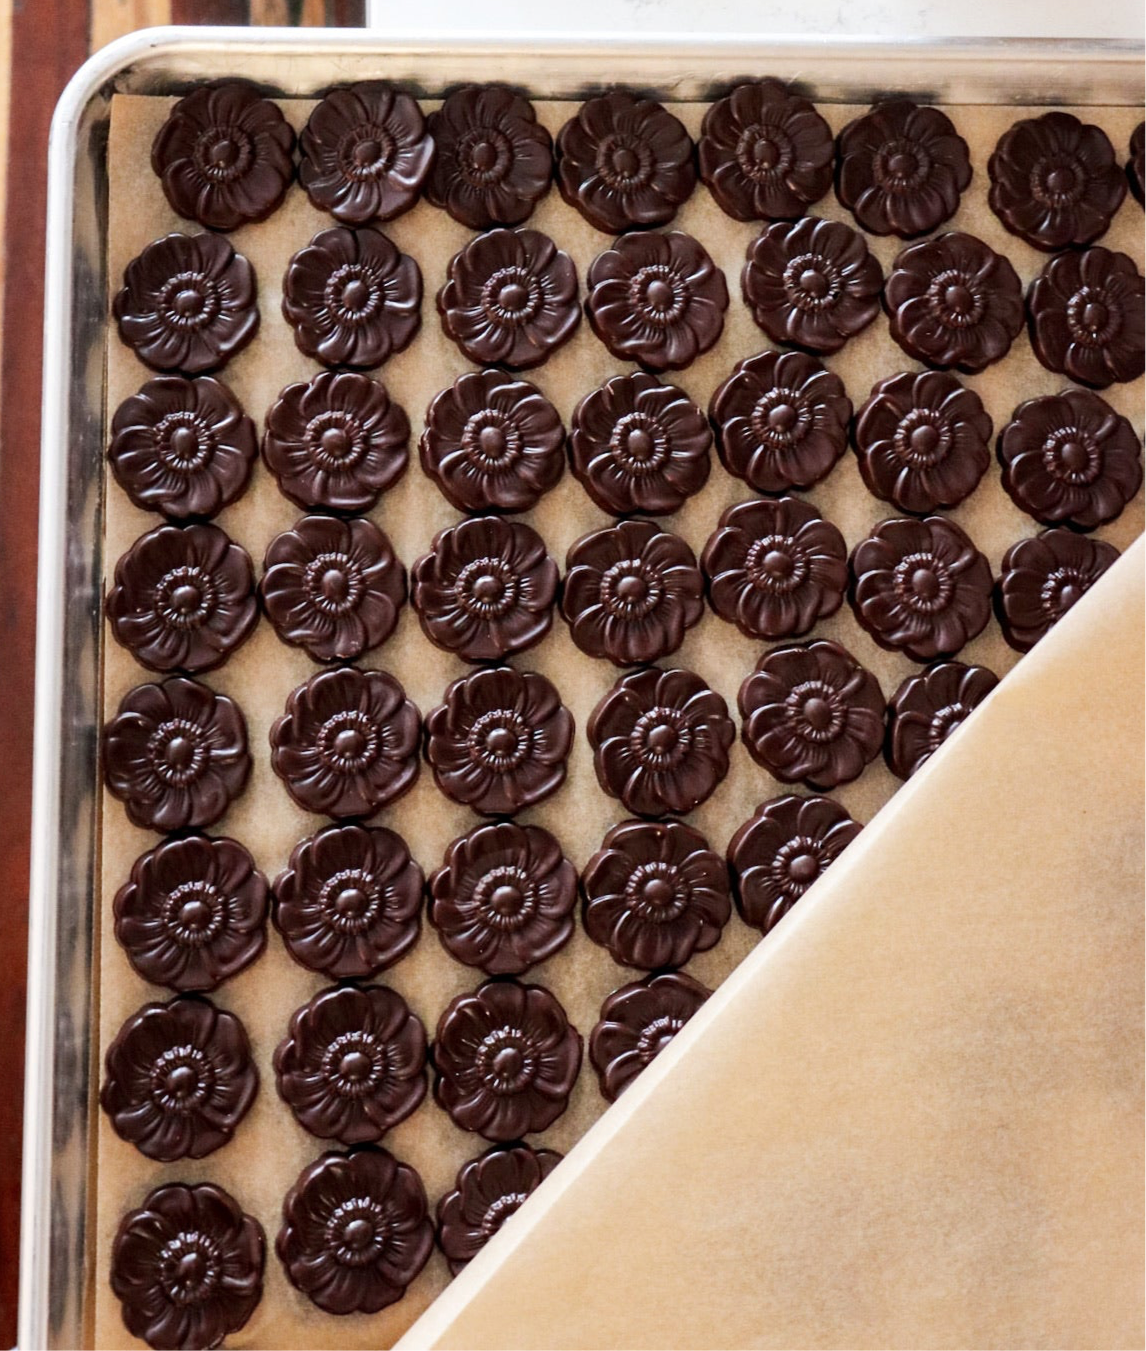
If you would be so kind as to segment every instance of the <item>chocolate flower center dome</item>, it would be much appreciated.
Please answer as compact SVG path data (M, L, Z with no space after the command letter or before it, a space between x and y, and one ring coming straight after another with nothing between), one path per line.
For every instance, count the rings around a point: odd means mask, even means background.
M663 1015L653 1019L640 1033L637 1039L636 1047L639 1058L647 1066L660 1052L664 1050L684 1025L685 1019L668 1015Z
M647 184L652 178L656 163L651 147L643 138L615 133L604 137L597 147L596 160L596 169L604 183L615 191L630 192Z
M791 304L805 313L823 309L831 309L838 301L842 290L839 270L832 259L822 254L807 253L798 255L787 263L783 275L783 286Z
M497 473L506 471L522 457L522 438L520 430L506 414L494 408L484 408L467 419L461 435L461 445L470 461L481 473Z
M388 1062L385 1044L370 1032L362 1029L356 1029L336 1037L328 1044L322 1057L320 1073L326 1086L341 1098L356 1099L374 1093L387 1074Z
M947 269L934 276L927 293L930 309L933 316L943 327L960 329L972 327L980 321L986 307L985 297L976 286L973 278L956 269Z
M347 263L333 270L328 277L324 289L324 302L339 323L359 327L369 322L385 304L385 283L373 270L361 263Z
M383 1206L368 1196L350 1198L338 1205L332 1212L326 1226L326 1246L337 1262L345 1266L360 1267L375 1262L387 1242L390 1227Z
M212 323L221 308L218 288L210 277L199 272L185 271L176 274L166 281L160 293L157 308L163 321L172 327L184 331L200 329Z
M1064 566L1049 573L1041 589L1041 596L1045 607L1055 618L1059 618L1077 602L1094 580L1078 569Z
M667 265L654 264L639 269L633 276L629 284L629 294L634 311L642 318L657 327L666 327L679 321L688 303L689 293L684 280Z
M929 553L914 553L908 555L897 564L894 571L894 584L898 598L911 609L924 614L933 614L946 608L951 602L954 586L949 570L941 560Z
M499 1028L487 1035L478 1048L476 1058L476 1067L486 1088L493 1093L506 1096L518 1094L532 1083L535 1076L535 1064L528 1045L514 1029Z
M1103 457L1093 435L1085 429L1075 426L1053 428L1049 433L1043 447L1043 461L1048 472L1056 479L1071 484L1090 484L1102 473Z
M480 303L487 316L497 324L519 327L533 318L543 301L542 289L535 275L524 268L507 267L496 270L482 286Z
M518 1210L530 1194L526 1192L513 1192L502 1195L491 1203L482 1218L480 1225L480 1231L487 1240L497 1232L508 1218Z
M671 768L686 757L692 742L692 730L677 709L658 706L647 711L636 721L631 738L632 748L644 768L655 770Z
M1066 312L1068 325L1073 339L1088 347L1102 347L1122 330L1123 316L1117 297L1106 293L1102 288L1084 285L1069 300Z
M181 476L189 476L203 469L213 457L216 447L214 431L204 419L189 411L181 410L163 417L154 427L154 439L157 457L168 470Z
M150 767L163 782L172 786L185 786L198 778L205 768L208 756L207 748L203 743L202 730L195 722L177 718L162 722L149 740L148 751Z
M380 749L379 728L373 720L358 710L345 710L328 719L319 729L316 739L316 746L319 757L329 768L339 773L356 772L369 766L378 756Z
M210 619L217 602L216 588L210 576L198 566L181 566L165 574L156 586L155 609L160 618L166 625L186 631L198 628Z
M657 924L670 923L679 917L689 905L690 897L689 887L674 864L662 862L649 862L634 869L625 885L625 895L629 910L642 921Z
M459 604L469 614L485 619L501 617L518 603L518 579L512 567L501 557L483 557L468 563L459 572L454 587Z
M771 869L775 884L784 894L796 899L818 878L822 869L822 853L821 842L806 836L796 836L783 844L776 854Z
M814 412L800 391L782 387L776 387L765 392L753 407L749 419L752 430L760 443L773 448L787 448L797 445L814 426Z
M879 148L872 162L873 176L878 187L886 192L903 192L926 184L932 171L933 162L923 143L897 137Z
M798 590L809 577L809 561L804 551L793 538L777 534L769 534L752 542L745 557L744 570L751 585L758 590L771 594L784 594Z
M354 127L344 136L337 147L336 156L339 168L346 178L353 181L361 181L384 176L390 171L397 154L397 146L393 136L386 128L375 123L365 123Z
M626 620L638 619L654 611L661 604L665 589L663 580L656 569L643 560L632 558L618 561L609 567L601 577L600 594L601 602L610 614Z
M511 709L498 709L485 714L476 719L470 731L468 742L471 756L493 772L504 772L519 766L528 753L530 746L529 730L522 719Z
M333 874L320 888L318 906L325 922L340 933L362 933L373 924L380 901L379 889L373 876L362 869L344 869Z
M367 441L360 422L351 415L336 409L324 410L305 425L304 438L309 457L317 468L333 473L347 473L363 459L367 449Z
M179 1308L187 1308L204 1302L214 1294L220 1282L221 1266L217 1247L209 1235L194 1231L183 1231L163 1246L158 1257L159 1283L168 1299Z
M657 420L642 411L635 411L618 418L610 437L609 446L613 458L628 475L641 476L654 474L666 463L670 453L668 439Z
M1087 185L1088 175L1076 155L1061 152L1057 155L1042 158L1031 168L1030 183L1033 198L1050 207L1059 208L1073 205L1081 199Z
M493 125L474 128L459 139L455 152L458 168L464 180L476 188L487 188L503 181L514 164L513 145L501 129Z
M775 179L782 179L792 167L795 161L795 152L791 136L784 127L776 124L763 125L754 122L743 130L738 140L735 153L738 164L745 175L755 183L767 183Z
M315 557L306 567L303 574L303 588L308 601L324 614L339 616L355 610L362 597L364 582L361 569L356 560L343 552L325 552Z
M149 1076L151 1097L161 1113L184 1115L196 1111L210 1093L213 1085L214 1076L211 1063L198 1047L188 1044L168 1048L151 1064Z
M915 468L932 467L942 462L951 451L954 441L953 432L949 419L931 409L916 408L909 411L900 421L893 438L893 446L900 459Z
M250 135L240 125L232 124L227 126L211 126L203 130L196 140L192 153L193 161L203 177L216 184L230 182L245 175L249 171L254 155L254 147Z
M483 924L501 932L515 932L524 928L536 914L538 907L537 888L525 869L508 864L493 868L478 880L473 891L474 900L480 911Z
M212 942L230 921L228 898L212 883L200 879L178 885L164 897L162 908L162 921L167 934L183 947L200 948Z
M818 743L834 741L845 727L846 710L837 692L833 687L822 681L809 681L796 686L785 699L790 722L798 736L806 740Z

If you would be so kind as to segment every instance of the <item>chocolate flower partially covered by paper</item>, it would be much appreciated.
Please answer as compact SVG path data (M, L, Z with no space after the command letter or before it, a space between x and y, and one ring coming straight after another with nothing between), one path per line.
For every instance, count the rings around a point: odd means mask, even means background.
M454 1190L442 1197L438 1204L438 1243L447 1260L452 1274L458 1274L547 1177L562 1159L562 1154L545 1149L535 1151L527 1146L520 1145L508 1149L496 1148L462 1166L457 1176Z
M698 982L681 972L668 972L654 975L622 987L609 996L602 1005L601 1016L590 1037L590 1057L597 1072L602 1095L612 1103L671 1041L712 993Z
M890 722L887 756L889 766L901 779L909 778L958 729L969 715L997 685L998 678L988 668L956 662L938 664L920 675L908 677L893 694L889 704Z

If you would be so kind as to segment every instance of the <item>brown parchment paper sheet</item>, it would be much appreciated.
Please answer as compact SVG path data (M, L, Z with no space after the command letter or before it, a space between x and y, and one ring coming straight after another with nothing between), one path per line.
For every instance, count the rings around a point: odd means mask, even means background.
M163 1181L216 1180L262 1221L273 1246L283 1196L301 1169L328 1146L304 1133L276 1095L270 1061L292 1012L326 983L291 961L273 931L265 956L211 997L244 1019L262 1077L259 1097L232 1142L207 1160L155 1165L119 1139L97 1112L95 1344L120 1347L129 1341L107 1282L109 1247L121 1214ZM411 469L372 514L408 567L439 529L459 518L417 466L416 442L429 399L470 366L442 333L433 303L449 260L471 233L424 203L383 229L419 262L425 283L422 332L378 373L412 420ZM283 645L264 619L251 640L206 682L237 699L246 714L255 764L248 791L212 833L237 837L272 880L297 842L326 823L297 809L270 769L267 732L291 690L319 669L304 653ZM281 281L289 256L332 220L312 208L296 184L270 221L233 232L232 240L257 268L262 323L257 340L219 373L259 425L281 388L320 369L299 353L280 311ZM552 829L579 868L623 811L597 788L584 729L591 708L617 677L613 667L580 654L559 619L548 639L514 663L554 678L578 723L566 786L553 798L521 817ZM166 99L118 96L113 101L109 151L110 279L118 287L125 264L151 240L171 230L198 230L172 213L149 166L149 147L171 104ZM384 1346L390 1344L447 1284L447 1268L437 1253L400 1303L374 1317L331 1318L291 1288L271 1252L263 1302L232 1346ZM700 186L673 223L701 239L727 274L732 301L720 344L686 371L668 376L702 405L738 359L769 346L740 299L739 272L755 227L727 219ZM136 977L113 939L110 903L134 859L157 839L129 825L121 805L105 795L102 828L98 1010L101 1051L140 1004L169 995ZM971 146L975 178L951 227L967 229L1010 255L1025 284L1046 258L1006 234L986 206L986 160L996 139L1022 113L1015 108L961 107L951 114ZM459 1130L429 1100L382 1143L421 1172L432 1204L451 1187L458 1166L485 1146ZM566 950L525 977L550 986L586 1037L606 994L637 975L617 966L579 931ZM431 1032L449 998L480 983L481 975L452 961L428 927L415 950L382 978L405 996ZM446 801L425 771L415 790L378 818L401 833L427 874L438 865L448 841L477 823L473 814ZM392 640L360 663L394 671L424 714L466 666L428 644L408 607ZM709 612L670 662L695 669L735 707L736 690L763 650ZM529 377L552 399L566 422L578 397L627 367L613 360L584 323L575 339ZM736 745L728 780L691 818L718 850L761 801L782 790ZM260 464L246 496L219 516L219 524L248 549L259 568L267 542L299 516ZM952 514L997 566L1007 546L1038 528L1010 503L993 468L970 500ZM967 382L979 391L998 429L1022 399L1059 390L1064 382L1038 365L1023 335L1005 361ZM809 497L853 545L878 521L896 513L866 493L850 453ZM857 408L876 379L915 366L889 338L883 317L827 363L842 377ZM560 566L573 539L607 522L569 474L526 518L541 531ZM573 255L581 278L610 238L595 231L552 190L529 221ZM722 470L715 457L708 487L667 523L699 552L723 508L753 494ZM845 608L814 633L840 640L875 672L888 695L916 665L871 643ZM607 1106L586 1064L566 1115L531 1143L567 1151ZM691 962L686 970L712 988L721 983L760 939L734 915L718 947ZM106 493L106 568L159 519L136 510L111 480ZM858 820L869 822L898 785L880 761L836 795ZM128 688L151 677L109 638L104 657L104 716L113 714ZM137 389L150 374L113 333L108 348L108 411ZM1102 243L1142 258L1142 210L1129 197ZM959 655L1005 674L1017 659L993 624ZM1104 108L1081 114L1103 126L1121 152L1141 111ZM1141 498L1099 535L1123 547L1143 529ZM1142 381L1106 394L1142 433ZM538 114L554 134L576 105L539 103ZM670 105L696 136L704 105ZM283 109L297 129L304 125L311 103L284 100ZM836 130L862 109L823 104ZM900 246L896 240L872 240L885 270ZM850 220L830 194L816 212Z

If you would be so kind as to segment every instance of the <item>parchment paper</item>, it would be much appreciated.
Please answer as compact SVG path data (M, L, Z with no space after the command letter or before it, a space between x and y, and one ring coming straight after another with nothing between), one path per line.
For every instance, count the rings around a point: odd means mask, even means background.
M95 1342L102 1347L129 1343L107 1281L109 1246L121 1215L163 1181L215 1179L261 1220L273 1246L283 1196L301 1169L328 1147L302 1130L276 1095L270 1059L292 1013L325 983L290 960L273 931L265 956L211 997L244 1019L263 1080L255 1105L230 1144L204 1161L154 1165L117 1137L99 1112L96 1169ZM417 258L424 277L423 328L415 343L378 373L412 420L411 469L372 514L407 566L427 548L434 532L459 517L417 467L416 444L428 400L469 366L441 331L433 302L450 258L471 233L424 203L384 228L400 248ZM282 644L264 619L252 639L206 682L237 699L245 712L256 766L246 793L213 832L244 842L272 880L298 841L326 823L295 808L270 768L266 733L290 692L318 669L305 654ZM330 223L295 185L271 220L230 236L257 269L262 324L256 341L219 373L259 424L281 388L320 369L299 353L280 311L282 276L290 255ZM623 811L597 788L584 729L591 708L617 677L613 666L581 655L559 619L543 644L514 662L554 678L577 721L578 733L564 789L521 818L550 827L579 868ZM172 230L197 231L172 213L149 166L150 143L170 107L168 100L120 96L113 100L109 153L110 279L116 289L125 264L151 240ZM446 1285L448 1272L437 1253L401 1303L374 1317L331 1318L293 1289L271 1253L263 1302L233 1346L388 1346ZM739 272L756 227L727 219L699 186L674 223L702 240L727 274L732 301L720 344L686 371L669 377L702 405L738 359L769 346L740 299ZM136 1007L167 994L137 978L113 939L110 903L135 858L157 839L130 826L119 802L104 798L98 989L101 1050ZM986 206L986 157L1021 109L965 107L951 113L971 147L976 176L951 227L969 230L1009 254L1025 284L1046 258L1006 234ZM382 1143L421 1172L432 1204L451 1187L458 1165L485 1148L428 1101ZM604 996L636 975L619 967L579 931L566 950L527 975L552 989L584 1036L591 1030ZM477 823L473 814L446 801L426 771L414 791L377 818L401 833L427 874L438 865L448 842ZM415 950L382 978L405 996L432 1034L440 1012L455 994L477 986L482 976L452 961L428 927ZM424 714L465 666L429 644L408 607L394 637L360 664L394 671ZM736 690L763 650L709 612L670 662L697 670L735 707ZM584 323L574 340L530 376L567 420L578 397L622 370ZM783 790L736 745L728 780L690 819L719 850L759 802ZM969 501L952 513L996 568L1008 545L1038 529L1003 493L995 466ZM1024 334L1004 362L970 379L999 428L1020 400L1061 389L1063 381L1037 364ZM247 495L218 518L260 565L267 542L299 516L260 464ZM809 497L852 545L895 510L866 493L851 453ZM883 317L827 363L842 377L857 408L877 378L916 367L891 340ZM607 521L569 474L526 518L542 532L560 566L570 542ZM753 495L714 458L708 487L666 523L699 551L724 507ZM581 279L609 238L590 227L553 190L529 220L574 256ZM840 641L877 674L888 696L916 664L881 650L859 629L846 606L814 632ZM566 1115L531 1143L567 1151L607 1106L586 1064ZM689 963L688 972L715 988L761 940L734 915L718 947ZM159 518L135 510L115 483L108 481L106 569ZM880 762L836 794L856 819L869 822L899 784ZM109 638L104 657L104 715L113 715L127 689L151 677ZM108 366L108 414L150 376L112 332ZM1017 659L993 623L959 655L1005 674ZM1142 258L1142 210L1129 198L1102 243ZM1104 108L1089 114L1123 148L1141 111ZM1142 530L1141 498L1100 535L1122 548ZM1106 395L1142 431L1142 381ZM538 104L538 114L555 134L575 104ZM836 130L862 109L824 104L822 110ZM695 136L703 105L672 106ZM283 112L300 129L312 104L287 100ZM900 244L876 239L871 244L886 269ZM815 210L850 220L830 195Z

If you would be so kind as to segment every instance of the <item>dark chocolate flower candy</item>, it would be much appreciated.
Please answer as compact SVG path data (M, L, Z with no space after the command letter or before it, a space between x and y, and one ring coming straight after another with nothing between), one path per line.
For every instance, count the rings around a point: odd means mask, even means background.
M471 661L498 660L537 644L549 630L559 579L557 565L547 553L544 540L530 525L494 516L467 519L436 534L429 553L416 560L411 570L411 600L426 636L438 646Z
M1142 444L1129 421L1095 393L1070 387L1057 395L1040 397L1021 403L1000 435L998 446L1003 486L1022 511L1047 524L1065 523L1087 530L1117 517L1142 485Z
M988 203L1006 228L1033 246L1048 252L1069 246L1089 244L1107 230L1126 193L1126 180L1109 138L1100 127L1084 124L1069 112L1053 111L1015 123L1000 139L987 164L991 182Z
M107 1049L100 1103L116 1133L150 1158L165 1162L206 1156L228 1143L251 1105L259 1084L244 1026L236 1016L195 995L180 995L168 1002L147 1004L124 1023Z
M153 369L195 375L216 370L252 340L259 326L255 275L252 266L223 236L207 233L194 236L172 233L147 245L124 269L124 285L114 298L113 311L122 340L135 351L140 360Z
M138 392L121 403L113 417L108 459L115 478L136 506L174 518L211 517L243 494L259 449L254 424L225 385L207 376L193 381L177 376L161 376L146 383Z
M483 1155L464 1164L458 1173L454 1189L438 1201L438 1244L445 1256L452 1274L457 1275L553 1171L563 1156L552 1150L534 1150L523 1144L508 1148L493 1148Z
M712 396L710 412L717 429L718 452L725 468L758 492L781 493L793 488L806 489L826 476L845 452L852 405L841 380L810 354L767 351L741 360Z
M644 816L687 813L707 799L728 773L728 751L735 737L735 725L729 717L725 700L692 671L649 668L622 677L594 708L587 730L599 783L606 793L621 800L628 811Z
M436 158L424 188L427 199L473 230L483 230L495 225L510 226L522 223L549 188L552 168L552 143L548 131L538 122L532 104L502 84L466 85L449 95L438 110L429 115L428 126L436 146Z
M645 970L681 967L696 954L715 947L731 914L730 886L725 859L711 849L702 834L680 822L627 821L611 828L581 874L584 896L583 923L589 938L607 948L617 963Z
M759 326L772 340L822 353L835 352L877 317L883 275L878 261L868 250L863 235L841 222L808 217L795 222L775 222L750 243L741 279L744 298Z
M285 496L304 510L325 509L346 514L369 511L381 496L404 472L408 459L409 422L403 409L391 399L382 383L362 374L347 372L321 372L308 382L288 385L268 412L261 455Z
M285 713L275 721L270 731L271 765L297 804L305 810L337 817L369 816L407 791L417 777L419 766L420 717L398 680L386 672L349 667L322 671L288 695Z
M267 615L283 641L302 647L317 661L353 660L385 641L392 633L406 595L406 576L385 534L367 519L345 521L325 516L305 516L272 540L266 553L260 590Z
M193 680L175 676L157 684L138 685L127 694L103 732L103 766L108 790L123 802L130 820L137 826L162 832L215 824L245 787L251 768L245 721L239 707L230 699Z
M987 668L948 661L932 667L923 673L904 680L893 695L889 705L890 720L886 756L890 768L899 778L908 779L946 741L997 685L999 679Z
M450 262L447 281L436 296L444 330L468 359L480 365L500 364L521 371L538 365L572 336L581 319L576 269L572 259L544 233L528 229L497 229L474 237Z
M593 330L612 354L621 360L632 360L655 371L680 370L712 347L720 337L729 300L724 275L701 244L690 235L677 231L624 235L592 261L588 274L587 313Z
M355 226L374 219L390 219L409 209L415 203L434 156L434 145L416 100L383 81L367 81L331 90L312 111L300 138L299 180L314 207L331 213L341 222Z
M564 1113L581 1065L582 1041L557 999L544 987L506 979L487 981L475 991L452 999L439 1021L431 1056L437 1073L434 1086L435 1099L460 1129L478 1133L492 1142L508 1142L548 1128Z
M517 975L561 950L574 932L573 911L577 892L575 871L551 833L539 827L502 822L481 825L452 843L446 851L444 865L430 877L430 919L447 951L461 963L482 969L489 975Z
M564 467L564 429L556 409L534 385L497 369L463 373L451 387L436 395L429 407L420 443L421 465L454 507L464 512L492 511L521 512L530 510L560 480Z
M105 610L115 638L149 670L203 672L218 666L251 635L258 618L252 563L244 548L234 543L226 533L210 523L183 526L163 525L140 537L115 564L115 584L106 597Z
M879 753L883 743L886 705L876 677L839 644L824 640L772 649L760 659L755 672L742 683L739 693L743 740L754 759L783 783L807 782L812 787L827 789L855 780Z
M1022 288L1011 262L974 236L960 232L950 232L905 248L897 255L883 293L893 338L908 355L931 366L975 373L1004 357L1023 328Z
M443 703L426 717L426 755L439 788L447 797L485 815L511 815L552 795L563 784L574 731L574 720L551 681L536 672L521 673L507 666L478 670L453 682L446 690Z
M990 464L991 421L978 394L947 372L906 372L878 381L856 419L854 437L860 472L870 492L904 511L922 514L958 505L974 491Z
M839 803L827 797L802 797L787 794L760 804L753 817L736 831L728 845L728 859L735 885L737 909L745 922L764 933L770 931L862 829Z
M1126 167L1131 190L1141 204L1144 200L1144 183L1146 183L1146 123L1140 122L1131 135L1129 148L1130 158Z
M920 663L952 655L983 630L991 613L992 576L987 559L959 527L943 517L934 516L921 520L890 520L880 523L853 551L850 562L855 581L853 605L858 622L882 647L901 651Z
M681 122L657 102L619 88L585 102L557 136L557 182L563 198L599 230L610 233L667 223L694 189L696 179L691 138Z
M402 839L388 828L351 825L329 826L295 846L287 868L274 882L273 920L290 955L304 967L333 979L369 979L398 962L418 941L424 877Z
M386 1131L411 1115L425 1097L427 1044L424 1027L397 992L381 986L358 987L344 986L325 989L292 1015L287 1036L276 1048L273 1059L278 1091L304 1129L316 1136L352 1145L379 1141Z
M176 103L152 144L151 161L154 172L160 177L165 195L174 211L212 229L230 231L241 225L264 220L279 206L293 177L294 132L275 103L261 96L254 85L233 78L200 86Z
M591 656L605 657L620 666L652 662L677 650L686 631L698 622L704 613L703 579L692 550L682 538L665 531L651 521L629 520L582 537L569 549L561 605L575 644Z
M1085 593L1118 558L1118 550L1104 541L1080 536L1066 528L1055 528L1015 543L1003 557L997 589L997 605L1000 623L1008 643L1019 652L1029 651Z
M779 80L768 78L739 84L729 95L713 104L705 114L698 149L700 175L722 210L739 221L770 220L801 217L809 205L823 196L831 186L834 146L830 127L811 102L792 92Z
M283 281L282 311L300 351L328 366L376 367L408 346L419 329L423 281L416 260L400 252L386 235L369 225L356 228L336 227L322 231L290 259Z
M752 500L725 509L701 556L713 609L751 638L777 638L801 635L840 608L848 584L847 551L843 536L833 524L823 520L811 504L786 496L777 501Z
M1031 343L1040 362L1048 369L1102 390L1115 382L1131 382L1144 374L1144 352L1144 279L1130 256L1094 246L1081 252L1064 253L1051 258L1027 290Z
M269 886L248 851L233 839L192 836L167 841L142 855L133 864L129 880L117 891L113 905L116 937L135 970L144 979L180 992L210 991L257 959L265 947Z
M275 1247L289 1281L323 1311L332 1315L371 1314L399 1301L424 1266L433 1248L433 1233L424 1186L417 1172L382 1148L365 1146L346 1154L328 1152L302 1171L283 1201L283 1221Z
M705 485L709 475L712 433L705 415L682 391L642 371L630 375L616 376L581 399L572 415L569 451L572 470L594 502L608 514L639 512L662 515L674 512Z
M244 1213L230 1194L213 1184L186 1185L179 1183L158 1187L145 1196L142 1206L123 1215L112 1244L109 1284L121 1304L126 1330L159 1351L178 1351L219 1347L227 1336L242 1329L262 1298L266 1235L256 1218Z
M969 186L972 174L967 145L945 113L937 108L918 105L904 98L876 104L869 113L849 123L840 134L836 192L842 204L852 211L858 223L871 234L910 238L931 232L957 212L961 193Z
M670 1042L712 993L692 978L679 971L650 976L619 988L603 1002L600 1019L590 1036L590 1058L597 1072L602 1095L612 1103Z

